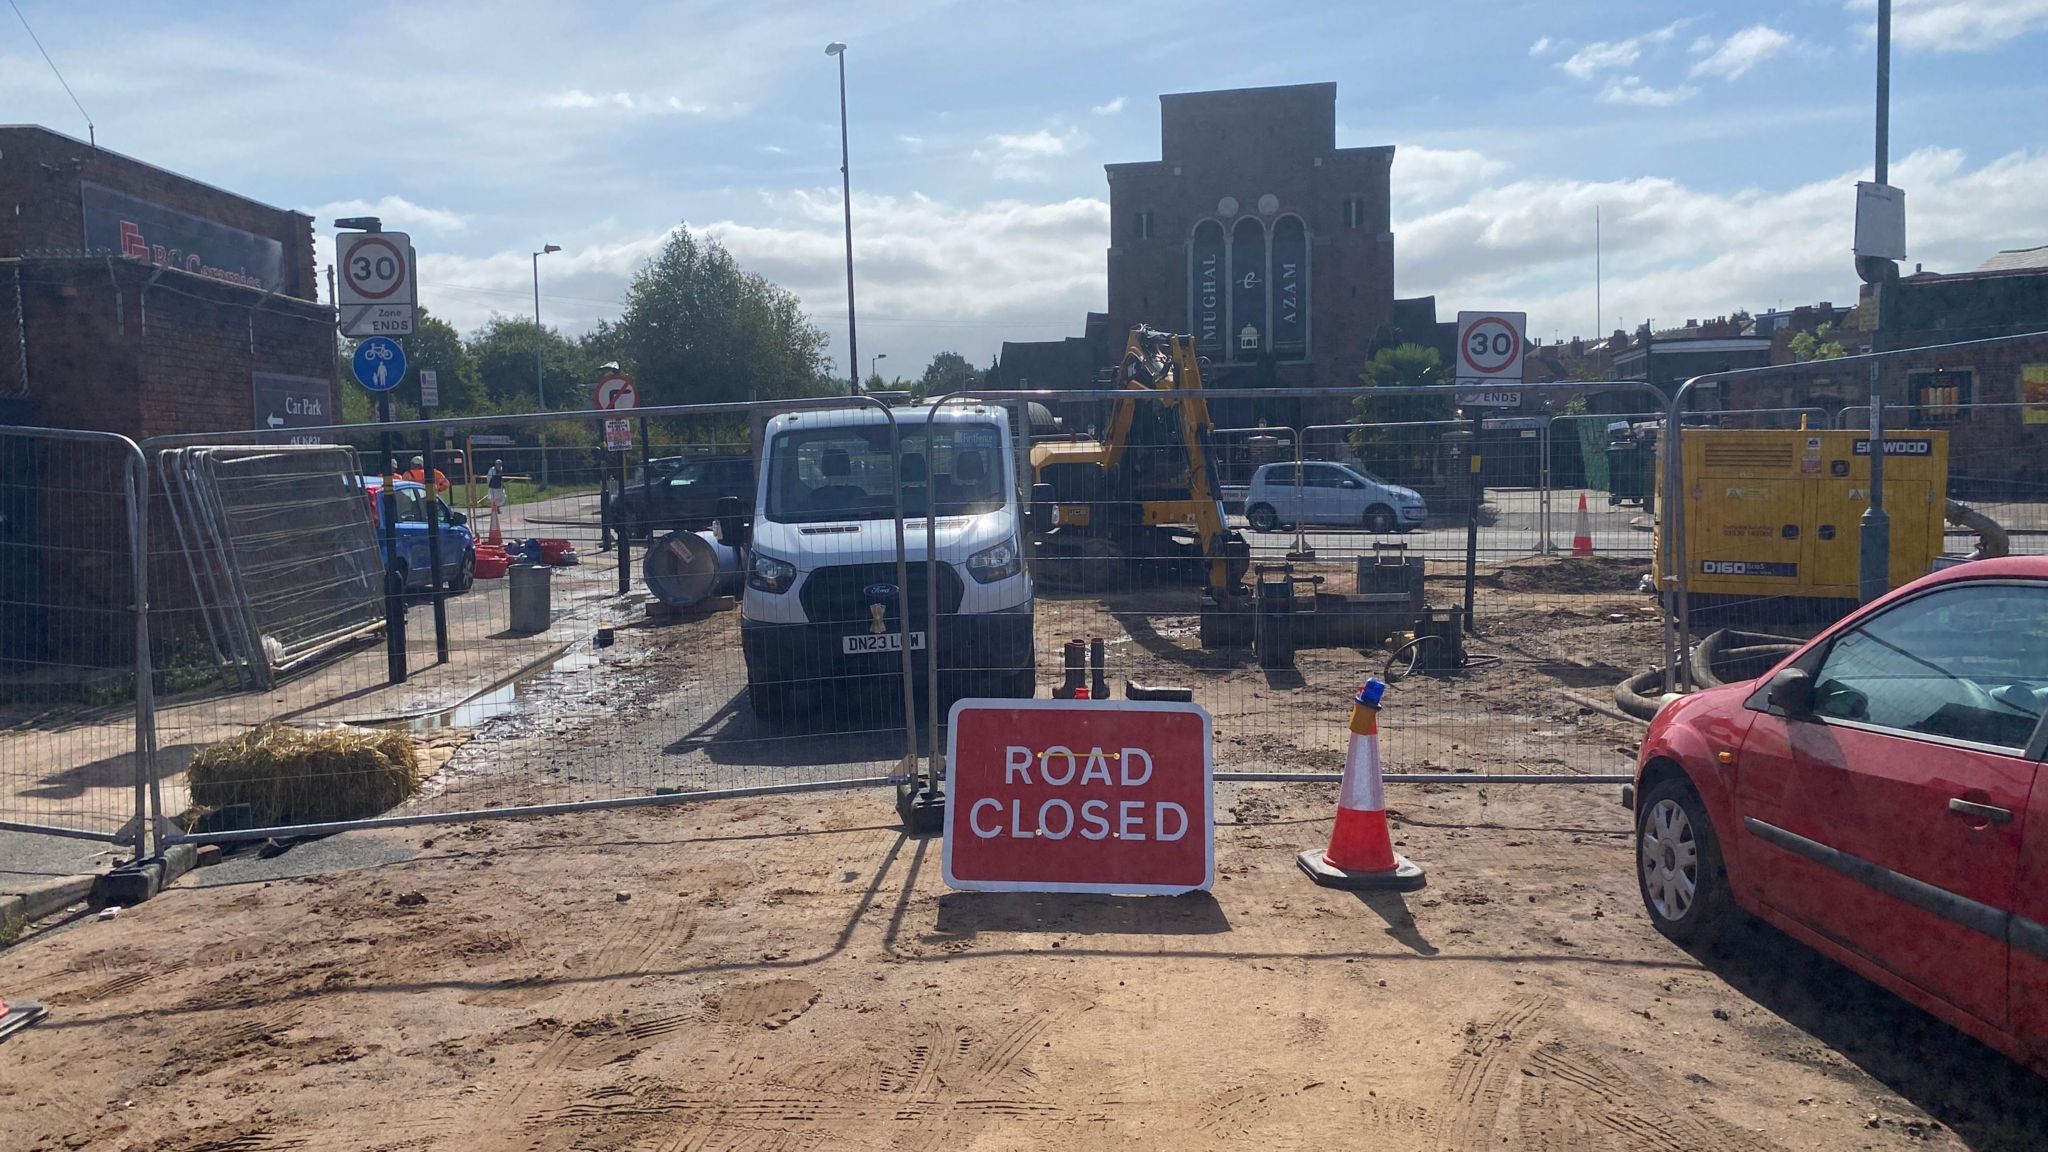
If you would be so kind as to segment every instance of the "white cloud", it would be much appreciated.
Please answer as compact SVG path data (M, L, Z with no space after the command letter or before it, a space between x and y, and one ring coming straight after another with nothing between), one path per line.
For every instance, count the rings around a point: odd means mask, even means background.
M1070 153L1087 139L1077 130L1069 128L1056 133L1048 128L1021 134L995 134L987 137L984 146L972 152L972 158L988 166L993 178L1005 180L1043 180L1049 176L1045 162Z
M1590 79L1601 71L1624 68L1636 62L1641 54L1640 42L1634 38L1615 42L1602 41L1586 45L1558 66L1578 79Z
M1862 172L1847 172L1787 188L1710 192L1666 179L1648 178L1602 182L1527 178L1476 190L1458 203L1396 218L1402 295L1433 293L1453 307L1483 302L1527 308L1534 332L1588 335L1593 321L1592 253L1594 208L1602 211L1606 326L1653 317L1660 324L1799 301L1852 301L1857 287L1851 260L1853 185ZM1913 191L1912 260L1935 270L1968 270L1996 250L2029 242L2031 222L2048 217L2048 150L2016 152L1973 167L1959 150L1925 149L1894 165L1894 180Z
M1893 38L1898 47L1943 52L1968 52L1994 49L2023 34L2048 27L2048 0L1896 0L1893 16ZM1866 20L1865 36L1874 36L1876 0L1846 0L1845 9Z
M333 217L374 216L380 218L385 226L398 230L420 229L431 232L455 232L463 230L467 225L465 218L454 212L419 205L395 195L388 195L373 201L361 198L327 203L307 211L316 219L315 232L328 228Z
M1091 107L1091 113L1100 116L1111 116L1119 114L1127 106L1127 97L1119 96L1110 101Z
M1691 70L1691 76L1715 76L1731 81L1739 78L1757 66L1784 52L1795 43L1793 36L1768 26L1759 24L1742 29L1731 35L1710 54L1696 63Z
M1715 47L1716 41L1711 35L1702 35L1695 38L1688 48L1688 54L1699 55L1709 52Z
M952 204L917 195L902 197L856 195L854 202L855 255L862 350L887 351L908 375L940 350L955 350L984 365L1004 340L1053 339L1079 333L1085 311L1102 309L1107 297L1103 245L1110 228L1106 201L1080 197L1046 204L1004 199L975 205ZM744 267L796 292L813 321L827 330L844 367L844 240L837 187L763 194L761 220L690 223L693 232L718 238ZM572 332L585 331L600 318L617 316L631 276L669 237L666 231L612 236L586 243L564 239L565 250L541 263L543 320ZM421 295L431 311L468 333L496 313L531 315L530 250L516 249L482 257L422 254Z
M1645 45L1661 47L1671 42L1694 18L1680 18L1651 32L1620 40L1595 42L1585 46L1561 63L1559 67L1578 79L1588 80L1603 72L1618 71L1630 67L1642 57Z
M1630 75L1610 79L1601 92L1599 98L1603 102L1655 107L1668 107L1685 101L1697 94L1697 89L1687 85L1662 90L1646 83L1638 76Z
M1406 144L1397 146L1391 181L1392 193L1397 202L1422 204L1440 203L1446 198L1505 173L1510 165L1470 149L1439 149Z
M638 115L680 115L723 117L736 115L747 110L744 104L711 104L686 100L674 94L664 97L620 91L593 93L580 88L571 88L542 97L540 103L545 108L570 111L609 110Z
M915 152L921 150L925 142L923 136L912 134L905 133L897 135L896 140L909 150Z
M1542 56L1549 52L1556 44L1550 36L1542 36L1532 43L1528 50L1528 55L1532 57Z

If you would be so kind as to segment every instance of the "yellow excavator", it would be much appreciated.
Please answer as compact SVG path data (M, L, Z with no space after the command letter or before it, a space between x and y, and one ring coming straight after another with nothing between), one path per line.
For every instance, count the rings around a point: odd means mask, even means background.
M1251 564L1249 544L1226 520L1210 437L1211 424L1193 339L1140 326L1133 329L1115 375L1115 388L1132 391L1133 398L1114 400L1110 418L1100 437L1043 441L1031 445L1035 503L1051 503L1050 526L1034 539L1041 578L1051 585L1105 591L1153 581L1195 581L1203 589L1202 626L1204 646L1245 642L1235 635L1249 626L1250 596L1244 581Z

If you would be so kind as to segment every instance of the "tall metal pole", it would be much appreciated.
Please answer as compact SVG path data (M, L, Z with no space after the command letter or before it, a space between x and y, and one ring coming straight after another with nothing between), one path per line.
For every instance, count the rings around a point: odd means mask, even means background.
M540 411L546 411L544 387L543 345L538 284L538 260L541 253L535 252L532 260L533 272L534 316L536 329L535 356L537 395ZM549 475L546 434L544 425L539 433L540 457L540 485L543 491L549 487Z
M1869 433L1869 499L1859 526L1859 600L1866 604L1889 591L1890 523L1884 504L1883 376L1881 362L1873 361L1870 366ZM1887 184L1889 119L1891 0L1878 0L1875 142L1875 183ZM1883 283L1872 284L1872 293L1882 294Z
M851 226L850 177L844 57L845 45L838 45L838 51L833 53L838 60L841 131L842 139L842 195L844 208L848 319L848 362L851 379L850 394L859 394L858 360L854 286L853 243Z

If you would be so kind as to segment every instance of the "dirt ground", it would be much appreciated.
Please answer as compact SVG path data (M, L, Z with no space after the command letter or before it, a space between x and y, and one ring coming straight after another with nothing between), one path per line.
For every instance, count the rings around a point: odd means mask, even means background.
M528 1149L654 1150L880 1148L1884 1149L2041 1147L2048 1117L2042 1081L1761 927L1701 963L1650 931L1633 890L1626 816L1609 788L1394 788L1397 841L1430 872L1423 892L1365 898L1311 887L1292 855L1328 836L1331 789L1287 784L1224 790L1220 805L1214 894L1141 899L950 893L942 889L936 839L905 839L880 791L369 834L388 863L326 874L195 886L211 869L111 921L83 920L0 951L0 989L50 1004L52 1018L0 1046L0 1147L25 1150Z

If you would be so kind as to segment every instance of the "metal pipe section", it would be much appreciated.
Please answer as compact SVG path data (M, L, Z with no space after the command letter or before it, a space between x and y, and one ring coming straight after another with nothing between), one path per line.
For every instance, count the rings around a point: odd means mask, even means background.
M351 831L546 815L625 808L648 807L700 801L808 793L897 785L906 782L904 777L894 775L629 797L388 817L208 833L174 833L167 838L169 843L219 843L232 841L319 836Z

